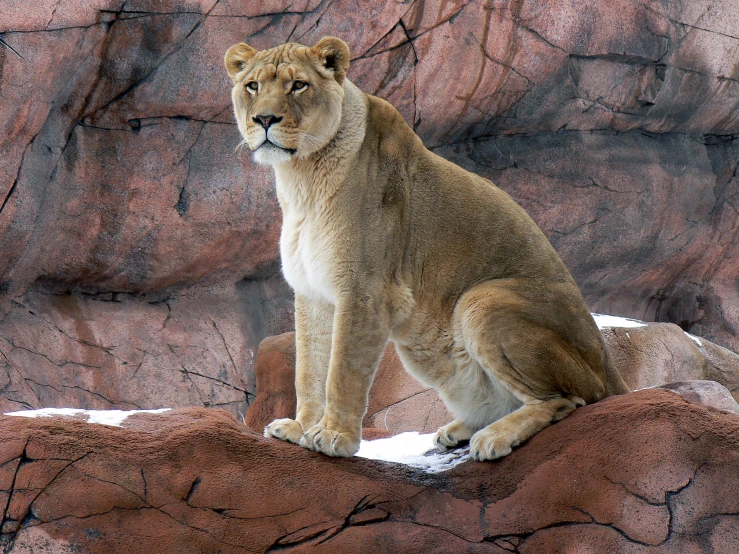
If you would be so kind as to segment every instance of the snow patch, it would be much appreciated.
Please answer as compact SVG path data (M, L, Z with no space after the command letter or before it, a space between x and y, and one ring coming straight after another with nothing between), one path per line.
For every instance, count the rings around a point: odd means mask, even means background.
M434 434L420 434L416 432L406 432L388 438L366 441L362 441L356 456L375 460L386 461L404 464L431 473L437 473L446 471L470 459L469 454L469 447L446 451L438 451L433 441Z
M52 417L57 416L82 417L89 423L93 423L121 427L124 420L131 415L138 413L163 413L171 408L165 408L153 410L131 410L127 411L119 410L89 410L66 408L46 408L35 410L25 410L6 413L3 415L28 417L32 418L39 417Z
M698 337L689 333L684 333L700 347L704 346L703 345L702 340Z
M607 315L597 314L593 313L592 315L599 329L616 327L623 328L633 328L646 327L647 325L643 322L633 319Z

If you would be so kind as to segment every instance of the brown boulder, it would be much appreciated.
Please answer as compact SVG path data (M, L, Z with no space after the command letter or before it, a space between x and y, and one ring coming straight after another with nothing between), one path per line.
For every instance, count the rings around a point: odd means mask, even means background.
M295 374L295 359L296 350L294 333L285 333L278 336L265 338L259 345L255 370L255 375L259 385L259 391L256 397L251 403L246 413L245 424L261 433L266 425L275 419L282 418L295 418L296 409Z
M633 390L683 381L702 380L716 381L725 387L739 401L739 355L702 338L689 335L673 324L644 324L639 327L604 327L601 331L608 346L612 360L629 387Z
M708 406L737 414L739 416L739 404L736 399L732 396L728 389L715 381L705 380L695 380L691 381L677 382L661 385L659 388L675 391L687 400L691 402Z
M649 390L612 398L578 410L498 462L467 462L441 474L426 474L402 465L356 458L332 459L280 441L264 439L222 411L195 409L132 416L119 428L55 418L0 417L0 488L4 507L1 540L6 552L46 551L92 553L231 552L354 552L360 546L366 552L478 552L482 553L599 552L732 552L739 549L738 496L718 493L739 487L739 417L691 403L668 391Z

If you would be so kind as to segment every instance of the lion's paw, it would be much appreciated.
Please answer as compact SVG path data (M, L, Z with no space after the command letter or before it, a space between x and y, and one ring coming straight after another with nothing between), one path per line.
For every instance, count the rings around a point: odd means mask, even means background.
M354 433L340 432L315 425L309 429L300 439L299 444L305 448L331 456L336 457L351 457L359 450L360 442L360 435Z
M472 430L459 420L453 422L440 428L436 433L433 440L436 446L444 449L457 447L461 443L469 440L472 435Z
M515 437L505 433L499 433L493 430L488 427L479 431L473 435L470 441L470 457L478 461L493 460L506 456L512 452L512 448L518 444Z
M264 436L268 438L272 437L294 443L299 445L303 432L302 426L295 420L287 418L275 420L265 427L264 432Z

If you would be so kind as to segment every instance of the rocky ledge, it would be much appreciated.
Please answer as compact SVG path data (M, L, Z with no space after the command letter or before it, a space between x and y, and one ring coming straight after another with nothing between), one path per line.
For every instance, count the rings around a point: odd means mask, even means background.
M0 417L0 504L3 508L1 543L5 552L22 553L139 553L356 552L444 552L503 553L578 552L739 552L739 496L727 493L739 487L739 416L690 402L672 391L652 389L612 398L577 410L570 417L548 428L506 458L492 463L465 462L446 472L430 474L404 465L358 458L332 459L283 442L264 438L223 411L198 408L132 415L119 428L66 418Z

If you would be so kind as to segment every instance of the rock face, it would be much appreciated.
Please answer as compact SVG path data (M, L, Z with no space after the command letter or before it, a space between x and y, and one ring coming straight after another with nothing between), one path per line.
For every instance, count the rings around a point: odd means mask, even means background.
M739 487L739 417L690 403L670 391L648 390L610 399L581 409L542 432L503 460L489 463L467 462L445 473L431 475L396 464L360 459L332 459L277 440L264 439L220 410L186 409L158 415L145 414L129 417L121 428L55 419L0 418L1 465L2 545L8 552L130 553L355 552L359 544L364 552L411 553L609 552L662 553L734 552L739 548L738 495L717 493Z
M234 286L213 288L192 294L184 293L169 297L149 299L123 294L93 295L28 293L10 303L8 312L0 318L0 411L47 407L120 408L124 409L178 406L217 406L229 410L234 416L242 417L257 391L253 368L257 346L251 343L265 335L292 325L292 303L289 296L283 296L284 284L273 279L259 283L241 281ZM271 299L272 305L264 312L273 318L253 318L251 306Z
M609 327L601 329L614 364L632 390L689 380L713 380L727 388L735 398L739 401L739 355L699 337L689 335L673 324L650 324L642 327L632 328Z
M732 0L565 0L555 3L530 0L467 0L361 4L348 0L253 3L234 0L195 0L186 5L148 0L113 0L25 3L13 0L4 4L0 18L0 372L3 405L38 407L65 402L72 395L84 407L239 403L231 387L248 389L255 379L249 356L263 337L291 329L290 293L279 277L277 242L281 220L268 169L254 165L245 151L233 152L240 140L230 112L229 83L220 61L229 45L244 40L261 49L292 39L309 44L330 33L347 39L353 54L349 77L368 92L390 99L433 151L496 181L532 214L567 263L593 310L673 323L730 348L739 349L737 208L739 149L739 72L737 65L739 6ZM181 320L181 333L132 333L116 319L122 308L139 329L159 329L167 302ZM159 358L159 373L139 367L140 390L110 386L112 380L129 379L146 352ZM181 373L199 367L203 359L215 360L203 377L226 393L209 392L205 382L196 390ZM240 322L242 336L229 336L225 347L210 323ZM128 348L131 353L87 363L97 346ZM66 322L69 303L89 315L84 331ZM169 383L166 400L157 395L159 378ZM29 309L53 325L27 318ZM45 364L43 380L35 371Z

